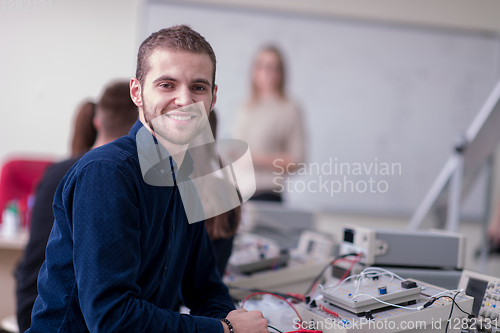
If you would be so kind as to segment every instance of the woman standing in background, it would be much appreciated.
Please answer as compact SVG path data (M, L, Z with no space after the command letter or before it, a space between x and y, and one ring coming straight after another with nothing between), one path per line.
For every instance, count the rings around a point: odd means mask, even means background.
M305 146L304 141L304 128L301 114L296 104L289 100L285 93L285 74L283 58L279 50L273 46L268 46L263 48L258 52L254 62L251 74L252 90L249 100L239 109L234 135L235 139L240 139L248 143L252 157L256 181L256 191L251 200L281 201L281 193L284 187L279 185L284 182L275 180L276 174L282 171L281 167L290 172L297 169L297 163L303 162Z

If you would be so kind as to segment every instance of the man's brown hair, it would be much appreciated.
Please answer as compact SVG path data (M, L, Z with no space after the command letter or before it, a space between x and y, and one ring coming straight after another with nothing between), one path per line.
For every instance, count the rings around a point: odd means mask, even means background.
M97 106L97 113L99 113L102 129L108 136L119 137L127 134L138 118L138 109L130 97L130 92L129 83L125 81L118 81L108 85L105 89Z
M170 49L199 54L207 54L210 58L213 65L212 90L213 91L215 84L216 58L213 49L203 36L186 25L178 25L163 29L153 33L145 40L144 40L139 48L137 62L136 77L143 86L146 75L150 69L149 58L153 52L159 48Z

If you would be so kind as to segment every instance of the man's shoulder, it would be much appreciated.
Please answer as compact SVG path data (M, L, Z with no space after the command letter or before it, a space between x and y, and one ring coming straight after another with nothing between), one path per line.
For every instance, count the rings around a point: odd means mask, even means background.
M59 182L64 176L78 160L80 156L76 157L73 157L59 162L54 164L47 168L47 169L42 179L43 180L47 181L48 180L56 180L58 184Z
M129 136L124 136L102 146L96 148L90 151L78 160L73 167L73 172L78 173L92 165L103 164L110 164L115 165L118 169L129 170L137 165L138 165L137 158L137 150L135 140Z

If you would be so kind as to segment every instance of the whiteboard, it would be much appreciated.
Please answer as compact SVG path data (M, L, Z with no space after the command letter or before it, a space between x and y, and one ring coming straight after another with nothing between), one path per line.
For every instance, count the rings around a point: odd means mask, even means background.
M274 43L281 48L285 56L287 71L287 91L289 96L300 105L307 134L307 169L301 169L306 174L290 176L288 190L284 194L287 203L337 211L370 214L385 214L410 216L424 197L451 153L453 144L461 131L466 130L499 78L500 41L497 35L320 17L316 16L236 9L218 6L199 6L165 2L147 2L144 9L142 41L152 32L176 24L189 24L210 42L217 56L217 82L219 90L216 108L219 116L219 138L230 138L236 109L248 97L250 64L257 49L264 44ZM466 206L466 215L479 216L484 204L484 186L479 185Z

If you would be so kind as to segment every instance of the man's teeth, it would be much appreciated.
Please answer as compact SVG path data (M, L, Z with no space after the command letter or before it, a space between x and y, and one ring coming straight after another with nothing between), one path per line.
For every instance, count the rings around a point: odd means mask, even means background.
M192 116L183 116L167 115L171 118L175 120L183 121L188 120L192 118Z

